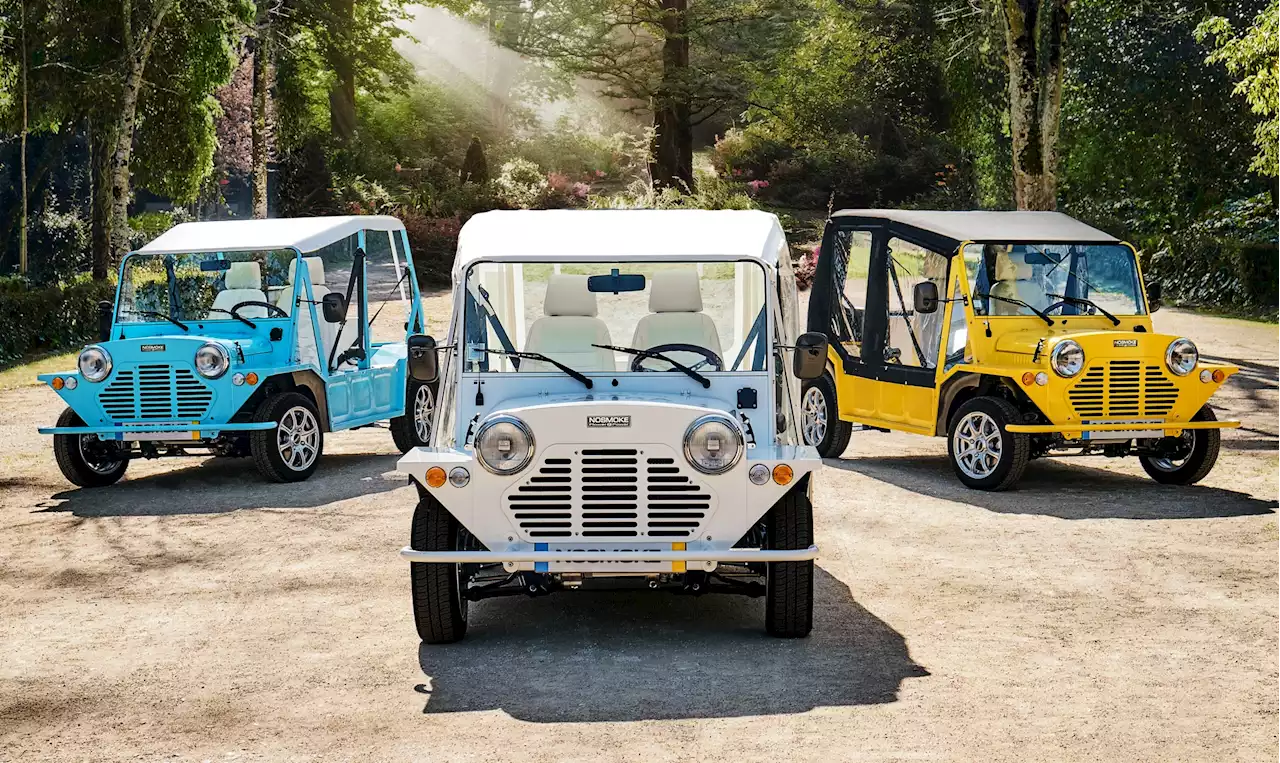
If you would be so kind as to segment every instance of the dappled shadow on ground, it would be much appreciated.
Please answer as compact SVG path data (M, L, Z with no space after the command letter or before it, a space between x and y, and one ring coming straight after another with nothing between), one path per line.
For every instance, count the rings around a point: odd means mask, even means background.
M896 456L886 457L824 460L825 466L854 472L931 497L967 504L999 513L1046 515L1066 519L1097 519L1104 518L1149 520L1194 519L1242 516L1274 513L1278 502L1258 499L1245 493L1198 485L1185 487L1161 485L1148 478L1118 473L1064 460L1046 459L1032 462L1015 489L1005 492L989 492L967 489L956 479L949 461L944 456Z
M764 634L763 600L716 594L695 598L645 590L565 592L538 599L510 598L488 600L473 606L467 637L457 644L419 647L419 662L429 681L415 688L428 696L425 714L500 709L517 719L535 722L589 722L724 717L798 713L822 706L843 706L894 702L903 679L930 675L911 660L904 637L858 604L845 584L815 566L815 627L810 638L791 640L774 639Z
M394 474L398 455L330 454L323 456L318 468L306 482L287 484L271 483L259 474L250 458L209 458L203 461L188 458L181 461L192 465L160 473L133 478L127 474L121 482L108 487L87 489L76 488L57 493L34 507L37 512L68 512L80 517L153 516L222 513L255 508L313 508L356 497L394 490L407 484L401 475Z

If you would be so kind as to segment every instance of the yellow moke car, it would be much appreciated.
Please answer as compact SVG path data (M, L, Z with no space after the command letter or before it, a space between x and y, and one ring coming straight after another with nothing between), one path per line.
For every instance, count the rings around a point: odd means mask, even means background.
M825 227L809 304L808 329L829 335L829 362L826 374L804 384L801 433L825 457L839 457L848 445L854 422L869 428L948 437L948 453L957 477L970 489L1005 490L1018 483L1030 459L1053 455L1137 456L1148 474L1160 483L1188 485L1205 478L1218 458L1221 428L1240 426L1238 422L1218 421L1207 401L1237 367L1202 362L1191 339L1154 333L1136 251L1130 245L1058 212L847 210L832 214ZM1158 285L1151 285L1151 301L1158 302Z

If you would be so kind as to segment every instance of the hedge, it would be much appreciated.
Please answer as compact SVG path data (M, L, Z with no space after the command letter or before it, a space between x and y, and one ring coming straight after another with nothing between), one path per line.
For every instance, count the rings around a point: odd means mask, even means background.
M36 353L76 347L97 337L99 324L98 302L114 299L115 284L111 281L94 281L84 277L63 285L34 287L22 278L0 278L0 364L7 364Z

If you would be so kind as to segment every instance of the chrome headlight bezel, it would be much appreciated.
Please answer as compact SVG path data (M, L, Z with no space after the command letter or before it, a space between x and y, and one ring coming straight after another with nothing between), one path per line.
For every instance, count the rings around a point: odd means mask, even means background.
M686 461L701 473L712 475L724 474L729 471L741 460L744 449L744 438L742 432L732 419L722 414L711 413L701 416L694 420L686 430L683 439L682 448ZM734 454L728 463L718 468L709 468L700 463L694 456L692 443L693 437L699 428L713 423L721 424L730 432L732 445L736 448Z
M1056 374L1063 378L1073 378L1082 372L1086 363L1086 357L1082 346L1074 340L1066 339L1056 345L1050 355L1050 365ZM1079 358L1078 365L1069 365L1070 361L1063 361L1063 355L1068 352L1078 353Z
M203 377L211 380L219 378L225 374L230 366L230 356L225 347L215 342L207 342L199 347L193 357L193 364L198 374ZM215 352L218 362L208 373L201 366L201 354L210 348Z
M521 418L507 414L499 414L489 418L479 425L472 441L476 459L484 469L496 475L507 476L520 472L532 462L536 449L536 442L531 429ZM527 439L527 453L513 465L501 466L491 464L485 459L483 442L499 424L509 424Z
M1199 361L1198 347L1189 339L1181 336L1168 345L1165 356L1166 365L1173 374L1180 376L1185 376L1194 371ZM1184 367L1175 364L1174 358L1175 353L1181 355L1189 355L1191 359L1191 365Z
M82 350L77 359L77 367L80 374L86 381L96 383L101 382L109 376L113 367L111 355L106 349L98 345L89 345ZM85 367L86 358L94 353L101 355L102 363L101 372L96 374L88 372Z

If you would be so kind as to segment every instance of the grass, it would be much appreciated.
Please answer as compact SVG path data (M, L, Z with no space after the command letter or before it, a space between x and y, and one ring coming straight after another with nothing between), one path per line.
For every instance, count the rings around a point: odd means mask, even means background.
M0 371L0 391L6 391L23 387L35 386L41 383L36 378L37 374L71 370L75 368L79 350L69 352L63 352L35 356Z

